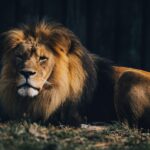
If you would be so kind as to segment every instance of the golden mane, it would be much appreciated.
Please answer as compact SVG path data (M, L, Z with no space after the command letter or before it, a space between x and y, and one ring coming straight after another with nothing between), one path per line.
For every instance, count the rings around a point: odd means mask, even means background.
M4 33L4 53L2 61L2 68L0 82L0 94L1 98L0 100L0 104L2 108L1 115L5 118L14 119L18 119L24 117L30 118L34 120L43 120L45 121L49 119L53 113L67 102L71 102L76 103L80 102L83 96L88 98L88 94L91 94L95 86L96 77L96 73L94 61L94 57L88 52L80 42L76 36L68 29L59 24L51 23L41 22L36 24L28 25L23 25L17 28ZM14 66L10 62L12 55L13 51L22 41L26 40L30 40L31 37L34 38L35 45L41 43L46 47L52 50L56 58L55 60L56 64L48 81L52 81L54 86L50 88L43 88L39 95L33 98L21 98L17 95L16 91L15 78L11 74L14 70Z

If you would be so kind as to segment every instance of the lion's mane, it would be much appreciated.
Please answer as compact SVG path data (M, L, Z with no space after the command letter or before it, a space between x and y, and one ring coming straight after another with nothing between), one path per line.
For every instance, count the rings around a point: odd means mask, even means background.
M48 23L43 21L39 23L26 25L22 25L18 28L12 29L5 33L4 34L4 39L3 46L4 44L3 52L2 67L0 81L0 96L1 116L4 118L15 119L19 119L23 117L30 118L34 120L49 120L56 113L60 111L60 108L68 107L67 103L68 104L76 106L82 103L84 103L88 105L90 97L94 91L96 80L96 69L94 61L95 57L89 53L81 43L77 37L68 29L59 24L55 23ZM21 98L17 95L16 90L15 80L11 73L13 70L13 64L10 64L11 53L9 52L13 51L24 38L28 38L30 36L40 39L43 44L50 49L54 51L53 52L57 57L57 61L55 66L50 77L49 76L49 81L53 80L54 86L47 88L43 88L39 95L33 98ZM82 113L83 109L80 106L76 108L71 108L71 112L75 109L80 109ZM78 116L78 112L76 115L74 112L73 117Z

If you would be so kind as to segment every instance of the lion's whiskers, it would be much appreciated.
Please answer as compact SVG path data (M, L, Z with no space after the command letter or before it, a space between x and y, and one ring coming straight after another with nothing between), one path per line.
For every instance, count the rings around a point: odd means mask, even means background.
M45 84L50 86L54 84L42 78L40 79L43 80ZM34 63L32 59L31 61Z
M50 82L46 80L45 83L49 85L53 85L53 83L50 83Z
M42 78L41 78L44 82L46 84L50 86L54 84L50 82Z
M43 80L45 84L49 85L50 86L54 84L42 78L40 79ZM15 83L17 82L12 80L6 79L2 81L6 83L8 83L6 82L10 83L8 82Z

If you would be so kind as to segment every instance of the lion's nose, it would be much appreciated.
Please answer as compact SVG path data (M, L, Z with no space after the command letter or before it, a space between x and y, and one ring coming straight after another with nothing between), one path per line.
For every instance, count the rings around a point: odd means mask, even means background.
M23 70L21 70L20 73L22 75L26 78L30 78L28 77L35 75L37 73L35 71Z

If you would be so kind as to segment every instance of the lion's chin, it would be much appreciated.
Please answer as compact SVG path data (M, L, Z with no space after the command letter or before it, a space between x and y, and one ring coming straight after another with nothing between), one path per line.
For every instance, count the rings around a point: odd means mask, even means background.
M20 96L25 97L31 97L32 98L38 95L39 93L39 91L38 90L31 87L22 87L17 90L19 91L17 91Z

